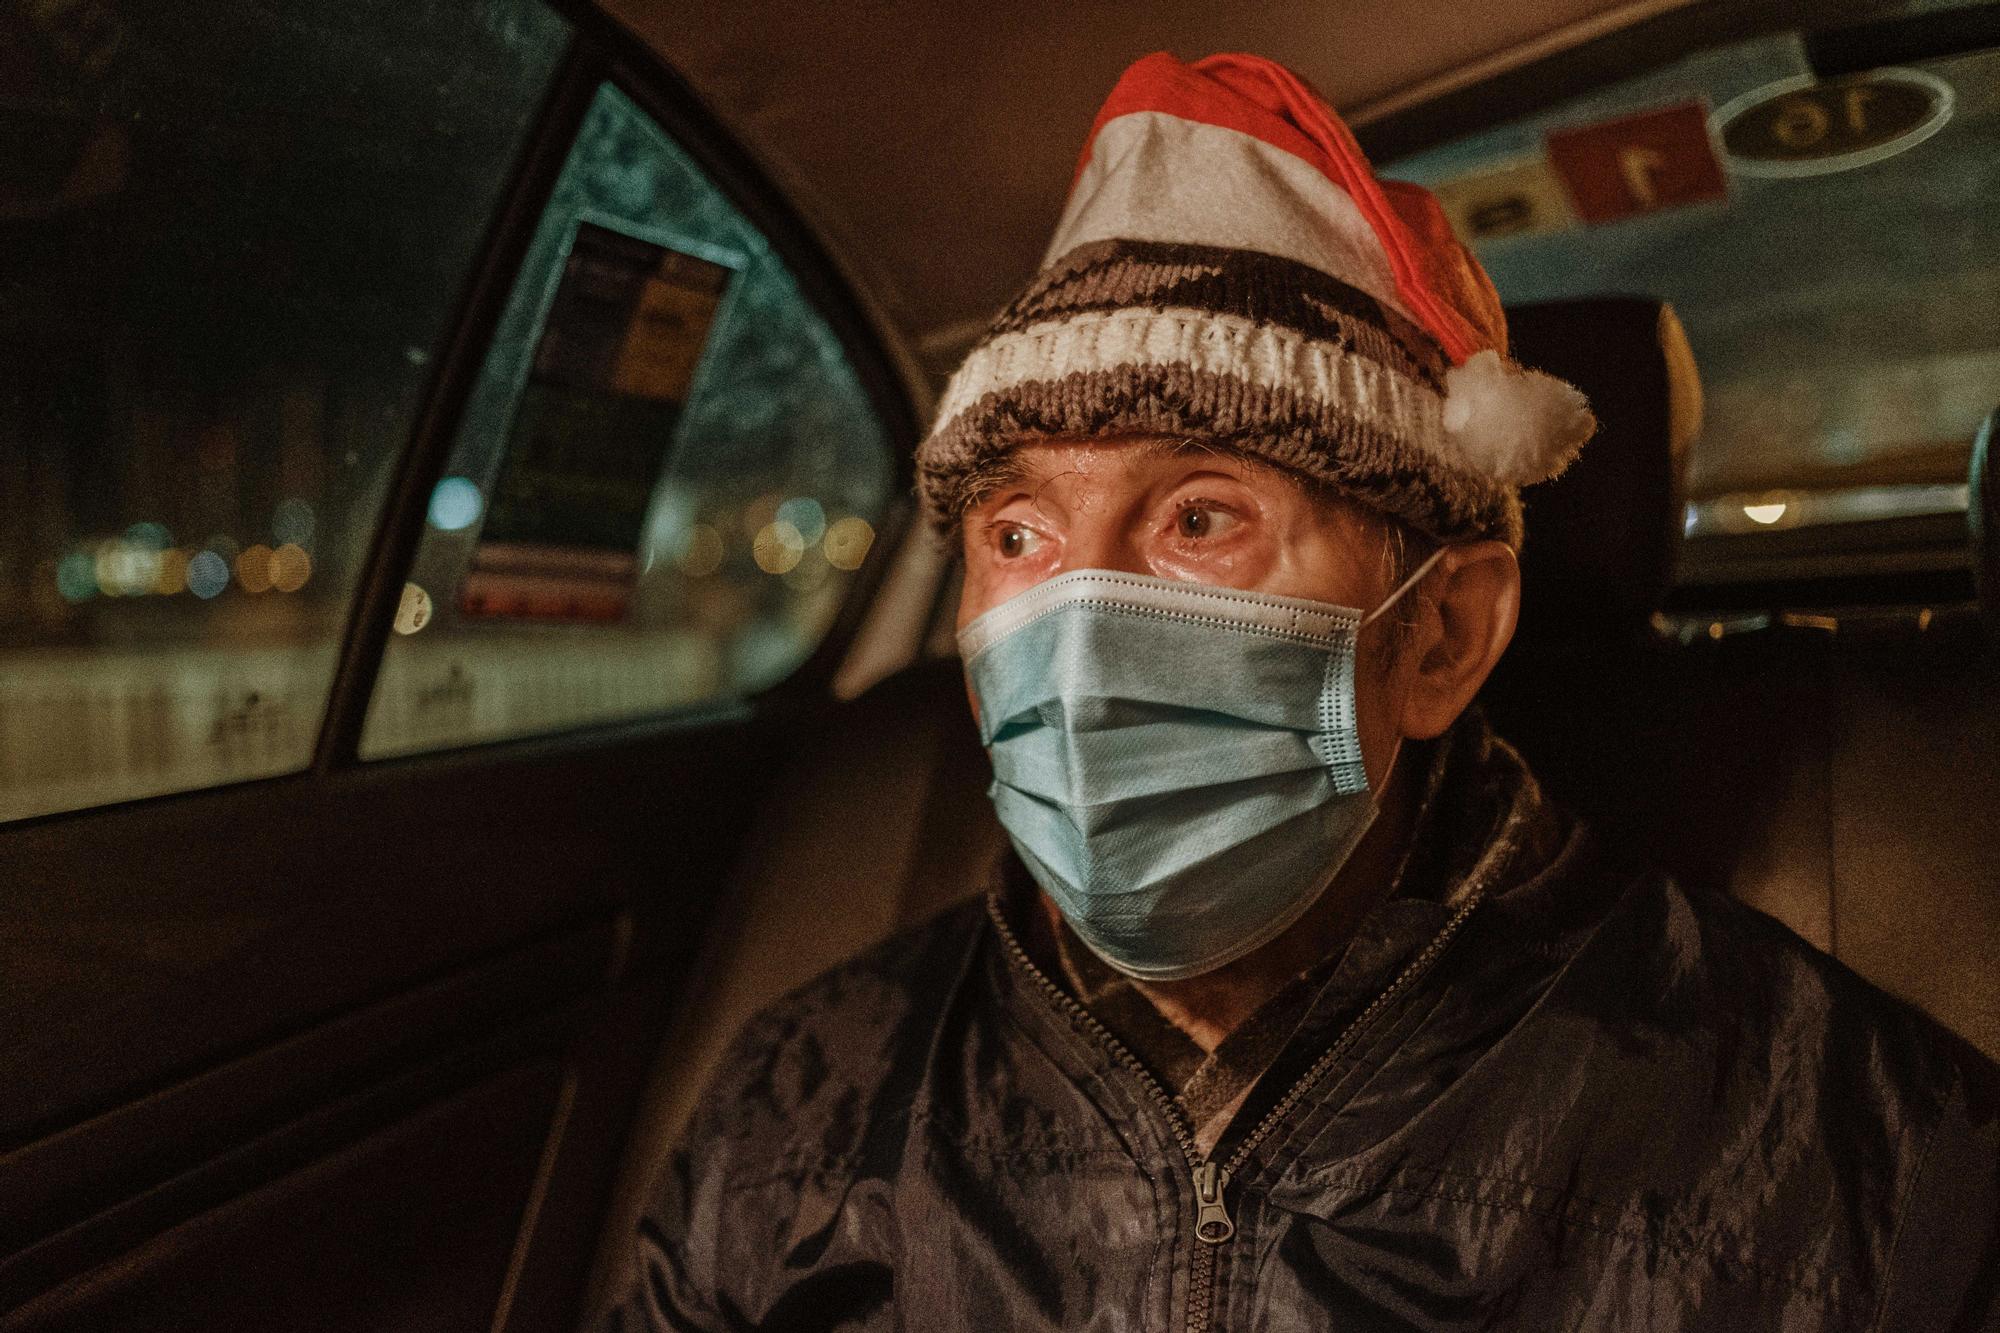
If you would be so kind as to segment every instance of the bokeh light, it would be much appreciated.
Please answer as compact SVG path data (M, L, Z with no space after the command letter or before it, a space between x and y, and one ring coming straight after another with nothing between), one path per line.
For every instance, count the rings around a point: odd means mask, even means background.
M477 521L483 511L484 501L479 489L468 477L452 476L441 479L434 489L429 505L428 518L432 526L444 531L457 531L467 528Z
M157 522L145 521L131 524L125 535L126 542L141 549L156 551L163 550L172 544L171 534L165 526Z
M825 555L828 563L836 569L851 571L859 568L864 561L873 543L875 535L873 527L865 520L855 515L836 521L827 529L824 540Z
M794 497L779 505L774 518L790 523L808 547L819 542L825 534L827 526L825 512L818 501L810 497Z
M55 577L58 591L64 600L72 604L84 602L95 596L99 590L95 575L95 562L92 556L84 552L69 552L57 563Z
M719 569L723 561L725 550L721 534L709 524L696 524L688 531L684 548L676 558L677 566L689 577L702 578L712 575Z
M303 499L294 497L282 501L273 512L272 535L281 543L307 549L312 545L316 530L316 516L313 506Z
M185 591L187 586L187 574L190 562L188 553L180 548L170 547L160 553L152 591L158 595L173 596Z
M159 573L160 551L128 538L109 539L98 544L94 553L94 576L99 589L108 596L141 596L152 592Z
M260 594L269 590L272 585L271 575L272 549L259 542L246 548L236 557L235 570L238 583L247 593Z
M753 538L777 519L779 507L785 499L783 492L767 492L758 496L747 505L741 514L741 524L744 535Z
M108 597L122 596L123 582L121 565L122 547L117 541L102 541L93 548L93 580L99 592Z
M312 562L308 553L296 543L285 543L272 552L269 568L271 586L280 592L289 593L296 592L303 588L311 576Z
M753 557L759 568L769 574L783 574L797 565L805 549L806 543L796 528L786 521L775 519L759 530L752 544Z
M189 561L186 574L187 589L197 597L206 600L214 598L227 588L230 578L229 562L213 549L199 551Z

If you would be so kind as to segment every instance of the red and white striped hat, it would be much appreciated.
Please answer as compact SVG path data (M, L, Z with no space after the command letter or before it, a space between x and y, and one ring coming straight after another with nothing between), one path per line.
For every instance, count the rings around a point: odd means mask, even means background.
M1378 179L1340 118L1291 71L1259 56L1215 55L1189 65L1160 52L1130 66L1099 113L1041 272L997 318L952 378L917 460L926 506L939 526L952 527L1013 447L1035 439L1183 435L1259 457L1329 485L1442 541L1492 537L1520 543L1519 487L1560 473L1595 428L1586 403L1573 387L1509 361L1501 303L1476 259L1457 241L1434 197L1415 185Z

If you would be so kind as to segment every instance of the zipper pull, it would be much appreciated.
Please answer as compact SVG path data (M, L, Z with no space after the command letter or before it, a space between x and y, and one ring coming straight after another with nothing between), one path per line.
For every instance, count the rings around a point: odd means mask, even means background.
M1223 1192L1230 1182L1231 1173L1213 1161L1204 1161L1195 1171L1193 1177L1197 1201L1196 1236L1203 1242L1220 1245L1234 1235L1234 1225L1227 1207L1223 1201Z

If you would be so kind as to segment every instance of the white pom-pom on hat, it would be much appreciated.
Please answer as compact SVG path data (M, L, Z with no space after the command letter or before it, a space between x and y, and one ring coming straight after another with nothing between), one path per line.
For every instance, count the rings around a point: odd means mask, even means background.
M1442 421L1445 450L1461 468L1518 487L1543 481L1562 473L1597 427L1584 394L1562 380L1521 366L1489 348L1480 350L1446 372Z

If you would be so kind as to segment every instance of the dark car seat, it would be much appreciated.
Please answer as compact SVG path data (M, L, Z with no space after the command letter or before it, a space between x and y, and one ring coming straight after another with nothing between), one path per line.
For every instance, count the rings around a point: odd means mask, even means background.
M1680 531L1679 457L1688 391L1672 387L1672 376L1692 369L1662 311L1661 335L1647 334L1649 302L1573 301L1509 311L1519 358L1586 387L1604 427L1568 475L1530 491L1522 631L1485 692L1489 712L1556 795L1641 856L1692 882L1725 886L1885 988L1923 1007L1991 1054L2000 1055L2000 994L1990 961L2000 952L2000 869L1988 823L2000 802L2000 680L1975 617L1956 607L1853 607L1681 621L1682 634L1653 633L1647 623L1667 591Z
M1498 727L1524 749L1550 789L1645 856L1684 876L1731 887L1817 944L1870 968L1992 1049L2000 1048L2000 1022L1982 968L2000 942L2000 885L1963 853L1976 841L1940 822L1970 815L1968 802L1993 795L1992 768L1976 794L1918 811L1924 796L1882 801L1861 771L1968 693L1948 680L1917 687L1878 669L1865 689L1842 677L1821 636L1684 644L1661 636L1651 622L1670 586L1680 536L1684 461L1700 417L1700 391L1686 341L1669 306L1634 297L1534 305L1510 312L1518 358L1578 383L1597 407L1601 431L1568 474L1529 492L1522 627L1484 700ZM989 772L969 715L957 659L936 657L901 670L840 709L800 742L733 882L633 1135L624 1182L609 1218L600 1294L626 1244L648 1180L740 1023L790 987L970 892L1003 839L984 794ZM1950 937L1966 947L1958 980L1933 980L1893 950L1855 942L1853 921L1905 912L1926 951ZM1959 882L1927 899L1919 866L1947 867ZM1989 691L1975 729L2000 718ZM1955 909L1966 918L1948 928L1939 915ZM1941 860L1927 841L1959 848ZM1899 773L1921 758L1904 747Z
M1523 605L1517 636L1484 691L1483 701L1498 730L1520 747L1551 792L1645 856L1693 880L1730 883L1743 854L1738 835L1772 821L1770 778L1791 766L1767 723L1784 706L1781 697L1717 697L1730 686L1653 625L1670 589L1682 539L1686 462L1702 416L1701 387L1685 336L1671 306L1641 297L1607 297L1511 307L1507 314L1516 358L1582 386L1599 418L1599 431L1561 478L1524 490L1528 536L1522 553ZM1814 914L1797 894L1751 896L1825 947ZM1688 724L1723 718L1743 730L1723 753L1687 730ZM1698 753L1718 768L1708 784L1682 782L1682 761ZM1689 808L1711 797L1726 798L1733 820Z

